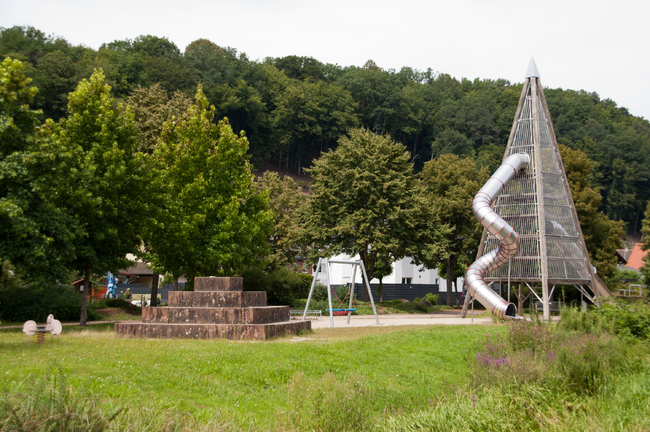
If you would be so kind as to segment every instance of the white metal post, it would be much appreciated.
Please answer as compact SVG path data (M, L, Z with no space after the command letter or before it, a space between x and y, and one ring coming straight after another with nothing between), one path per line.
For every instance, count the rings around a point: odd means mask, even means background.
M333 312L332 307L332 302L331 283L329 267L329 263L327 258L323 258L323 262L325 266L325 272L327 283L328 299L330 319L331 328L334 328Z
M306 315L312 296L313 292L315 288L316 281L320 270L320 258L317 265L317 267L316 272L315 272L310 290L305 308L302 319L303 321L306 319Z
M374 301L366 271L365 266L363 263L363 261L359 261L359 265L361 266L362 272L363 277L365 281L372 306L373 310L376 319L376 323L379 327L380 324L378 318L377 312L375 306Z
M349 309L352 309L353 303L353 299L356 281L356 274L357 264L352 264L352 281L350 289ZM349 326L350 322L351 314L353 312L349 312L347 315L347 323Z

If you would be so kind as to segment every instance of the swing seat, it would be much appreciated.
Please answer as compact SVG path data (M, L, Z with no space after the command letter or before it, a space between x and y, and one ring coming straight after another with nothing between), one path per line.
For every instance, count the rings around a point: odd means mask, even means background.
M337 316L343 316L348 314L348 313L356 311L356 309L332 309L332 315ZM329 312L329 308L325 311Z

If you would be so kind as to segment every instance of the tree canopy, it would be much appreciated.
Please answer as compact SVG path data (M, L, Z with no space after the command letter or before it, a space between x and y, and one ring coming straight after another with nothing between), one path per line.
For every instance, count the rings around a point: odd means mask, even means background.
M155 267L169 272L178 277L184 274L191 280L196 276L235 276L249 267L262 267L268 251L267 241L272 229L272 214L268 207L268 196L266 192L255 190L247 154L248 142L244 136L236 136L226 119L213 123L215 108L210 106L200 86L187 115L167 122L152 159L153 180L149 187L149 194L153 199L150 209L152 216L146 227L147 246L151 253L149 257Z
M444 265L446 271L447 291L447 304L452 305L452 282L455 281L454 272L458 265L468 265L475 260L483 229L479 222L475 218L471 208L474 197L489 178L488 168L477 169L476 162L470 158L462 159L454 154L446 154L426 163L421 174L426 192L427 204L432 210L441 224L445 225L444 239L436 250L423 249L417 255L417 261L423 263L427 268L436 269L440 264Z
M367 276L371 279L382 272L395 261L413 254L418 243L426 240L423 224L425 220L420 185L414 174L409 154L403 145L386 136L377 135L366 129L351 130L349 137L341 138L336 149L327 152L307 171L313 178L312 193L301 213L301 221L307 243L312 245L312 256L332 256L339 253L344 253L352 256L359 255L367 270Z

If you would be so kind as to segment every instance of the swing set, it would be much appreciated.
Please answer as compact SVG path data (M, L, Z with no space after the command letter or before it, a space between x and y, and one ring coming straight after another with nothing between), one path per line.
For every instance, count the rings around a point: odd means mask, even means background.
M350 324L351 313L357 310L353 307L354 289L355 287L357 266L360 267L365 285L369 295L377 325L380 325L373 297L363 262L359 260L330 260L326 258L320 258L318 262L305 308L302 319L305 320L314 289L320 273L324 273L327 285L329 312L331 328L334 328L334 321L333 316L342 316L347 315L347 324ZM343 264L352 265L352 282L346 296L341 300L334 294L339 302L339 308L333 308L332 303L332 291L330 271L330 264ZM349 303L348 308L342 308L345 301L349 296Z

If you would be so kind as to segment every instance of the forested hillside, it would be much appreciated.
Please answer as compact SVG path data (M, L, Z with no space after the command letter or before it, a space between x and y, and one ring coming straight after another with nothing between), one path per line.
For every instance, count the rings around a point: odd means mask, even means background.
M417 170L421 170L425 162L442 154L473 155L481 165L494 169L501 160L521 90L521 84L503 80L459 79L432 70L418 71L405 66L400 70L385 70L370 60L362 67L324 64L313 58L293 56L252 60L234 48L223 47L204 39L195 40L183 50L164 37L142 36L129 40L107 42L97 50L82 46L73 46L63 38L48 36L34 28L15 27L1 30L0 60L7 56L25 63L25 71L39 90L32 107L43 110L42 121L49 117L56 120L66 116L67 98L82 78L89 78L95 68L102 68L117 100L134 101L134 92L158 84L164 98L183 102L183 97L193 97L199 82L208 101L216 107L215 121L227 116L235 132L246 131L254 164L270 163L284 170L299 173L324 151L335 146L338 139L353 127L362 126L380 134L387 134L407 147ZM625 220L629 234L637 234L650 191L650 122L631 114L611 100L601 100L597 93L548 88L545 92L559 143L586 153L593 165L588 183L602 194L601 210L613 220Z

